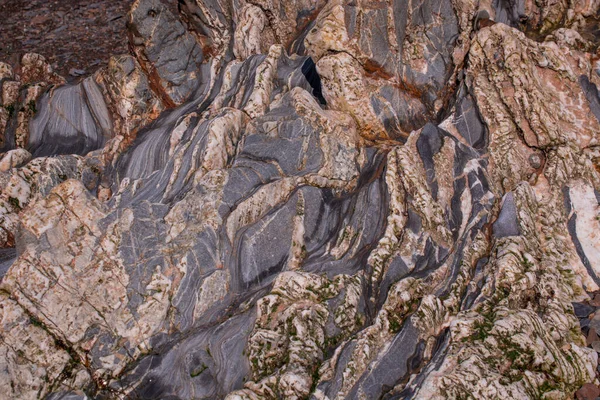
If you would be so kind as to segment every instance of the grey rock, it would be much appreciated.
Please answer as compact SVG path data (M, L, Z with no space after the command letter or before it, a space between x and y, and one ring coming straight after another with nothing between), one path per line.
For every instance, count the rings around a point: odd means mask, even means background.
M76 77L85 75L87 71L73 68L69 70L69 75L74 76Z
M589 80L586 76L582 75L580 78L580 84L582 87L586 97L589 103L590 108L592 111L596 119L600 120L600 96L598 92L597 86Z
M13 248L6 248L4 249L0 249L0 280L4 276L12 264L15 260L17 256L17 251Z
M173 106L182 104L195 92L203 78L200 71L200 65L203 61L203 52L190 33L186 30L184 26L160 0L143 0L135 3L128 17L128 28L130 35L130 41L138 60L147 73L154 90L159 94L167 106Z
M357 3L340 4L332 2L324 8L305 39L305 47L316 63L323 82L323 95L328 104L351 109L367 139L380 138L406 139L411 131L421 128L429 121L436 120L446 101L446 92L454 89L453 75L457 66L454 62L453 53L462 51L458 38L469 34L468 30L462 31L451 1L429 1L407 4L400 1L395 1L383 6L374 8ZM328 35L321 35L321 29L336 32ZM340 95L346 91L355 93L344 97Z
M587 304L583 303L573 303L573 306L575 314L578 318L587 318L590 314L596 310L596 308Z
M462 137L466 140L467 144L475 149L480 150L486 146L487 134L486 128L476 107L475 103L470 95L461 93L460 99L455 107L456 111L455 124L458 131ZM464 86L460 91L465 91Z
M521 21L526 20L527 16L525 12L525 4L523 1L507 0L494 0L493 5L495 9L495 21L516 27L521 27Z
M99 88L92 78L87 78L79 84L72 86L63 86L43 96L38 103L39 111L31 122L30 126L29 143L27 148L35 157L62 154L77 154L84 155L91 151L101 148L112 136L112 122L105 101Z
M517 211L514 201L514 193L507 193L503 199L502 208L498 219L494 222L493 229L493 234L497 237L516 236L521 234L519 229Z

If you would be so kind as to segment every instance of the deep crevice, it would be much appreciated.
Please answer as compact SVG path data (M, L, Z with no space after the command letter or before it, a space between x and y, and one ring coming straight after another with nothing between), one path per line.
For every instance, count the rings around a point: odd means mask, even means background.
M325 105L327 104L322 92L321 79L316 69L316 65L313 60L309 57L302 66L301 70L304 76L310 85L313 89L312 94L319 100L320 104Z

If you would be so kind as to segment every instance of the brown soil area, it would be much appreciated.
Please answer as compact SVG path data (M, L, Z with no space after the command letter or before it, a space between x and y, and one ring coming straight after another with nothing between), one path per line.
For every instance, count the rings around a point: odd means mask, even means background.
M110 56L127 52L127 36L125 30L126 17L133 0L0 0L0 60L16 66L22 55L28 52L34 52L44 55L60 75L70 78L69 73L72 69L85 71L89 74L107 63Z

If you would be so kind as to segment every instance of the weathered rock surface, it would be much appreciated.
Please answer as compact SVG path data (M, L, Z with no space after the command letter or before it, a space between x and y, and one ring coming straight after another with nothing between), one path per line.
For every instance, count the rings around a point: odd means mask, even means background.
M452 6L452 1L401 2L354 2L330 1L316 19L315 26L307 35L305 43L308 52L317 64L317 68L323 80L324 96L331 106L349 113L356 119L365 137L371 139L406 138L412 130L420 128L428 121L436 120L440 111L447 101L454 86L452 82L453 73L463 60L453 58L454 49L459 47L460 22Z
M8 398L265 399L557 399L592 396L598 389L600 257L600 81L596 50L600 40L592 34L600 2L425 0L421 1L340 1L184 0L177 15L158 0L136 0L128 17L132 55L113 56L106 67L72 85L63 85L38 56L27 56L36 73L0 64L2 155L0 159L0 351L3 355L0 381Z
M164 102L171 107L181 104L187 100L198 87L202 79L199 69L203 59L203 53L201 48L177 17L171 13L169 9L158 0L152 1L135 1L129 15L128 25L130 37L130 44L142 67L146 72L151 83Z

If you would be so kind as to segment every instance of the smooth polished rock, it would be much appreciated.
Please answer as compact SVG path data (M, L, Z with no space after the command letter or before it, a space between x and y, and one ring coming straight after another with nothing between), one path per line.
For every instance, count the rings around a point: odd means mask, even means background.
M100 149L112 136L112 124L107 107L98 86L91 78L87 78L79 84L74 86L64 86L56 89L41 99L38 104L39 111L31 122L27 148L35 157L62 154L79 154L84 155L93 150Z

